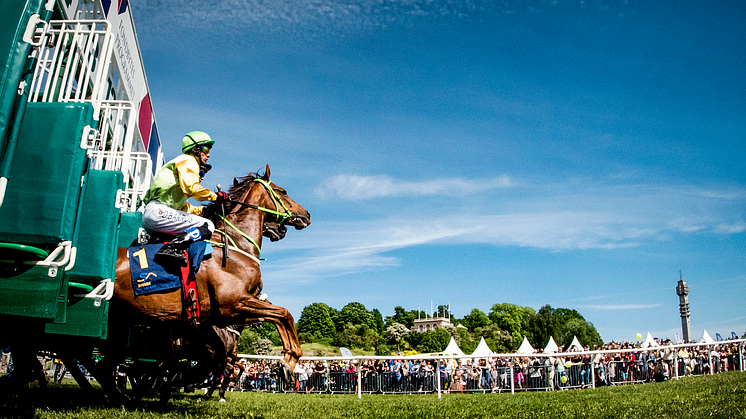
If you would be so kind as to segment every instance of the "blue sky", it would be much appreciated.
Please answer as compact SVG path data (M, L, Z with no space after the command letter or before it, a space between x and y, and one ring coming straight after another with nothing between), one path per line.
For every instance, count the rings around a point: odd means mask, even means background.
M355 300L391 316L395 305L414 309L449 303L457 317L504 302L539 308L545 304L576 309L596 326L604 340L633 340L637 332L672 338L681 329L675 287L681 270L689 286L693 335L746 331L742 300L746 287L746 171L743 164L746 147L746 5L739 1L457 1L439 0L131 1L154 108L167 160L176 156L183 133L203 129L217 141L211 160L214 168L203 184L211 187L271 164L272 178L312 213L313 224L305 231L289 231L284 241L264 244L263 276L269 299L298 316L305 305L322 301L338 309Z

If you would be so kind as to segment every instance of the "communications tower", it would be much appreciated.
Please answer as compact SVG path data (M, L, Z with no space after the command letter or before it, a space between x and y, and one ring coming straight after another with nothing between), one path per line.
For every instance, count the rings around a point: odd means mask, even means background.
M684 342L689 342L691 333L689 304L688 299L689 287L683 279L680 270L680 280L679 280L676 288L676 292L679 297L680 314L681 318L683 338Z

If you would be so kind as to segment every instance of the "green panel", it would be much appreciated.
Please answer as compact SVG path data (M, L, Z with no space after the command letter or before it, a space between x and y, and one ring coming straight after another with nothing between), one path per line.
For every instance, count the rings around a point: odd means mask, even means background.
M5 201L0 210L0 242L18 243L35 246L47 250L57 245L60 241L73 239L81 191L81 183L88 161L85 150L79 147L84 127L91 123L93 110L91 104L73 103L29 103L24 119L17 150L13 160L12 176L9 180Z
M0 151L4 146L3 141L11 116L14 101L17 95L17 91L27 57L31 46L21 40L30 15L41 10L42 0L1 0L0 5L0 58L3 64L0 82Z
M142 213L138 212L127 212L121 214L121 219L119 239L119 247L129 247L138 236L139 230L142 226Z
M49 334L69 335L91 337L105 339L107 335L108 310L109 306L108 301L102 301L99 307L95 307L93 299L76 298L71 295L79 292L70 287L70 301L67 307L65 324L58 324L50 323L46 324L45 332Z
M15 276L7 277L8 271L2 271L3 275L0 279L0 314L4 314L40 318L61 322L65 322L65 307L67 300L67 276L63 269L58 269L55 277L50 277L48 267L34 266L26 271Z
M123 175L120 171L89 170L87 175L84 196L81 203L82 209L76 243L77 251L76 264L70 272L71 281L85 283L95 287L103 278L113 278L116 265L116 256L118 245L118 229L120 218L120 210L115 207L117 191L124 188Z

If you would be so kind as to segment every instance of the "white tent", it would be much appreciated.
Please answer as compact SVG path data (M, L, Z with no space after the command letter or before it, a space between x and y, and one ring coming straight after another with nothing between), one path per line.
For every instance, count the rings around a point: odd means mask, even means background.
M702 343L715 343L715 341L708 333L705 328L702 339L701 337L699 342Z
M642 342L641 346L642 348L651 347L658 347L659 345L653 338L650 333L649 331L644 341Z
M572 341L572 342L566 351L570 351L574 349L578 351L584 351L584 349L580 343L579 342L576 336L575 335Z
M552 336L551 335L549 341L544 349L544 353L548 353L557 352L558 350L558 346L554 340Z
M478 358L484 358L492 356L494 353L488 346L485 341L484 337L481 337L480 341L478 345L472 354L473 357Z
M449 342L449 343L443 353L453 355L465 355L458 346L454 338L452 336Z
M517 353L526 354L532 354L534 351L533 347L530 344L525 336L522 343L517 351Z

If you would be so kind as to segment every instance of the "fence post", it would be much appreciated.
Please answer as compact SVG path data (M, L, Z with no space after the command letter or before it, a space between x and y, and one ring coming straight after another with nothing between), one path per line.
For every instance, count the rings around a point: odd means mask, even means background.
M739 361L739 366L740 372L743 372L744 371L743 364L743 357L742 350L744 345L743 341L738 347Z
M708 347L708 353L707 353L709 365L709 369L710 375L714 375L713 367L712 362L712 353L714 350L714 345Z
M592 355L588 355L591 356L591 364L590 362L591 370L591 388L595 389L595 364Z
M358 361L356 370L357 374L357 390L359 400L361 398L362 390L361 368L362 363ZM362 360L363 359L359 360L362 361Z
M509 366L510 372L511 390L511 394L514 394L514 372L513 368L514 362L512 357L511 356Z
M326 365L326 369L325 374L326 378L325 383L326 384L325 389L324 389L326 393L331 393L331 370L330 372L331 363L325 361Z
M434 374L436 380L437 386L437 393L439 400L441 397L441 388L440 369L440 365L441 359L437 357L436 368Z

